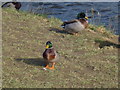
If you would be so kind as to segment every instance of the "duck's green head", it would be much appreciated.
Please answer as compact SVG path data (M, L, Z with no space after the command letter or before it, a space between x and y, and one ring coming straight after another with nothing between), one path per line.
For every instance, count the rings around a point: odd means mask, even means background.
M52 48L52 43L49 41L47 41L46 44L46 48Z
M88 16L87 18L84 12L80 12L82 13L78 13L77 18L77 19L84 18L87 20L88 20Z

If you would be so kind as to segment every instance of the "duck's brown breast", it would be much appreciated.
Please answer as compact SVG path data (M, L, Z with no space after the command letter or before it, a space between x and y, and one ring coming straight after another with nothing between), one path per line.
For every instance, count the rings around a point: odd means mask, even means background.
M46 49L43 54L44 59L48 60L52 60L55 59L55 54L54 49Z
M84 19L79 19L79 20L85 27L86 29L88 25L88 23L89 22Z

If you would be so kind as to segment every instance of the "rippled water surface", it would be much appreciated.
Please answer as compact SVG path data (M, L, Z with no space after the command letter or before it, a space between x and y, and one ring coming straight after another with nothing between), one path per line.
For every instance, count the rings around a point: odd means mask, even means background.
M49 18L50 17L53 16L58 18L62 20L62 21L66 20L70 20L75 19L77 14L82 11L86 13L89 18L89 23L99 25L103 25L108 28L111 29L116 33L114 34L118 34L118 3L116 2L43 2L45 3L41 2L24 2L23 1L21 10L37 13L47 14Z

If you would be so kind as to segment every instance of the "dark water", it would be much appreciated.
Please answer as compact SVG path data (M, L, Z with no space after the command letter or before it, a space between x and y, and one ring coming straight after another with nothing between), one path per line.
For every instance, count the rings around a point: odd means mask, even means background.
M47 14L49 18L50 17L53 16L62 20L62 21L75 19L77 14L82 11L86 13L89 18L89 23L97 25L103 25L109 29L111 29L115 34L119 34L118 25L118 2L43 2L45 3L41 2L22 2L22 6L21 10L31 12L38 13Z

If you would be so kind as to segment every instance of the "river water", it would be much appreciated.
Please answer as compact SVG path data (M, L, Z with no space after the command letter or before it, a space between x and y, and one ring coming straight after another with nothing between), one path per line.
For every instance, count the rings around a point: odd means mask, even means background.
M89 23L97 25L103 25L109 29L111 29L115 34L119 34L118 25L118 16L119 18L118 11L118 3L116 2L22 2L22 5L21 10L25 11L32 12L40 14L47 14L49 18L50 17L53 16L62 20L62 21L75 19L77 14L80 12L85 12L89 18Z

